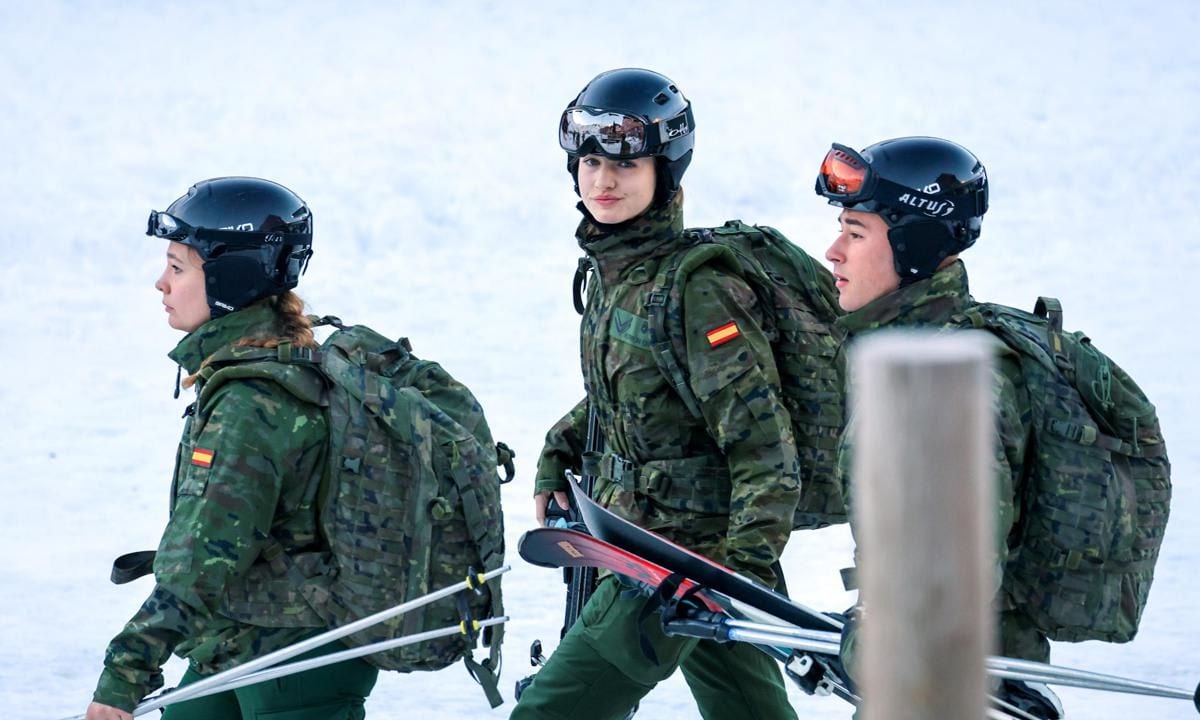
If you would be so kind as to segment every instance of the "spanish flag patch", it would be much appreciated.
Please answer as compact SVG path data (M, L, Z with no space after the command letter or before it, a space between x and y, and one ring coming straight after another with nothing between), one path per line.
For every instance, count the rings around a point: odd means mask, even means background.
M206 468L211 467L214 456L214 451L200 448L194 448L191 458L191 464Z
M729 341L739 336L740 332L736 322L730 322L707 333L706 337L711 347L716 347Z

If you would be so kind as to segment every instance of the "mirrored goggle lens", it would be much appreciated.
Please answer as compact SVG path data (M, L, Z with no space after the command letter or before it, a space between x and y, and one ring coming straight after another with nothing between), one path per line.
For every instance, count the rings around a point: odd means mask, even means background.
M857 155L847 150L835 146L827 154L822 164L820 172L824 182L824 190L827 195L853 195L862 191L868 177L868 168Z
M149 216L146 234L163 238L175 239L187 236L190 226L167 213L152 210Z
M577 152L590 140L595 142L601 151L608 155L621 156L635 155L643 152L647 146L647 126L640 118L613 112L595 111L582 108L571 108L564 113L560 125L560 147L569 152Z

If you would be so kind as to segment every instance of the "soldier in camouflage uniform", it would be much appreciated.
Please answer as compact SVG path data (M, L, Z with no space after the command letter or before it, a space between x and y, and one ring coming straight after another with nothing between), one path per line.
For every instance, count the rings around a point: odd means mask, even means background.
M661 372L650 351L646 296L659 265L684 247L681 178L692 154L694 124L689 103L666 77L645 70L623 69L599 75L578 95L561 118L560 137L585 215L576 235L592 269L580 337L586 398L549 431L535 485L538 520L543 521L549 496L567 507L565 469L580 469L589 404L594 408L605 442L594 493L599 502L621 516L773 587L782 580L773 569L788 539L800 491L795 448L788 413L779 401L779 377L754 293L742 279L716 267L702 267L690 276L682 301L687 371L703 417L695 418ZM657 684L680 667L705 718L794 718L776 662L750 646L663 636L656 617L641 618L646 597L614 576L604 577L580 616L521 698L512 718L620 718ZM647 658L642 641L652 646L657 661Z
M314 501L327 452L328 434L321 407L295 398L280 385L262 380L225 381L211 396L205 393L205 359L234 345L274 346L281 342L316 347L300 298L292 293L311 253L311 216L303 201L281 185L252 178L220 178L199 183L164 212L152 212L147 233L170 240L166 268L155 285L162 294L171 327L189 333L169 355L189 375L184 384L197 387L198 401L189 406L172 484L170 517L154 560L155 589L107 649L103 670L86 717L90 720L126 719L141 699L164 683L160 668L173 652L190 661L183 685L300 641L323 630L323 624L263 553L272 538L287 554L323 551ZM377 669L358 659L168 707L166 720L260 717L262 713L286 711L289 718L363 718L363 702L375 683ZM308 655L319 655L345 648L333 643Z
M839 235L827 251L845 314L838 322L847 333L847 342L881 327L942 328L961 327L961 312L976 303L969 292L966 270L958 254L976 241L987 206L987 180L984 166L967 149L942 139L917 137L883 141L858 152L836 143L824 159L817 182L817 192L841 209ZM1030 411L1029 392L1014 353L999 355L995 372L996 455L993 464L996 490L995 539L1000 651L1006 656L1049 662L1049 642L1006 593L1005 567L1011 552L1010 533L1020 520L1020 503L1015 501L1023 477ZM1058 717L1057 700L1047 688L1006 681L999 692L1009 700L1044 718ZM849 475L852 429L844 434L838 462L846 499L852 503L853 484ZM852 655L853 631L843 639L847 657Z

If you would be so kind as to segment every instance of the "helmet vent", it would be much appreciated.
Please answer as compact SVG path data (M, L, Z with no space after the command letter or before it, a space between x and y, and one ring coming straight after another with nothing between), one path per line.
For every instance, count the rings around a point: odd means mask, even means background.
M653 102L660 105L665 105L669 101L669 97L663 92L661 92L653 98ZM671 90L676 90L672 85Z

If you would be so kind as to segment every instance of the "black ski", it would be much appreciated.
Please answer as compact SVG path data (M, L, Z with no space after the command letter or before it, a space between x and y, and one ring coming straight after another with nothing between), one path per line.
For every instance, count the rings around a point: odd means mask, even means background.
M840 632L843 623L834 618L800 604L725 567L638 526L612 513L581 492L576 484L571 482L572 501L579 510L589 531L600 539L673 572L679 573L703 586L763 611L780 620L805 629Z
M573 529L553 527L539 527L524 533L518 541L518 553L526 561L536 566L549 568L580 567L603 568L655 587L670 574L666 569L615 546Z
M647 585L652 589L658 589L663 581L673 574L670 570L593 536L567 528L541 527L525 532L518 541L518 554L529 563L546 568L575 567L603 568ZM698 591L694 595L710 610L715 612L729 609L719 598ZM685 579L679 584L675 595L681 595L697 586L691 579Z
M598 567L623 575L657 590L663 603L663 629L667 634L692 636L704 639L731 640L727 633L721 633L718 617L741 618L751 616L760 621L774 619L748 603L731 598L717 591L699 585L681 573L677 573L586 533L564 528L543 527L524 532L518 543L518 553L526 561L541 567ZM833 664L837 655L837 643L819 653L799 652L771 645L752 642L756 647L783 664L788 675L808 694L835 694L853 704L859 701ZM707 619L697 622L688 621L687 615L700 610ZM682 597L690 600L689 611L674 603Z
M840 632L842 624L836 619L800 604L720 565L633 524L612 513L581 493L575 483L570 483L574 502L590 532L626 553L641 557L667 571L681 575L700 585L713 598L728 598L787 623L810 630ZM1200 712L1200 684L1193 690L1012 658L992 657L989 661L989 673L997 677L1114 692L1190 700ZM993 697L992 717L1000 717L1002 712L1013 718L1028 717L1027 713L1007 706L1003 701Z

